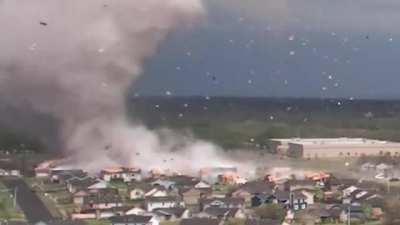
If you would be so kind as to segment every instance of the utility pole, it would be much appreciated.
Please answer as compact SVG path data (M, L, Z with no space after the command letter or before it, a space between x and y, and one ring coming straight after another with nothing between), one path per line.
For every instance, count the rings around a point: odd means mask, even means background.
M15 209L17 206L17 197L18 187L15 187L14 190L14 194L13 203Z
M348 212L347 221L347 225L351 225L351 206L348 206Z

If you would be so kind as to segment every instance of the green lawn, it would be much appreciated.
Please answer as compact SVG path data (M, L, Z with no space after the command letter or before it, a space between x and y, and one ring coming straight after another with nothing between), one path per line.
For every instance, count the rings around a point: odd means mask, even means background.
M160 222L160 225L179 225L179 221L162 221L164 222Z
M7 189L8 188L4 186L4 184L0 182L0 218L3 219L24 219L25 217L21 210L18 210L20 209L14 207L14 203L12 189L11 191Z
M92 219L90 220L85 220L85 223L88 225L110 225L110 221L108 220L102 219L98 220Z

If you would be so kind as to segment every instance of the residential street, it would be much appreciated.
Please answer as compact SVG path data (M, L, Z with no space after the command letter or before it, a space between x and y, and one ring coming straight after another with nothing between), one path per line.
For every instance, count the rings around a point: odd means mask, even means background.
M27 184L21 179L2 179L2 182L9 188L13 190L17 186L17 202L22 211L24 212L27 219L29 223L35 223L41 221L48 221L54 219L50 213L37 195L33 192L31 190Z

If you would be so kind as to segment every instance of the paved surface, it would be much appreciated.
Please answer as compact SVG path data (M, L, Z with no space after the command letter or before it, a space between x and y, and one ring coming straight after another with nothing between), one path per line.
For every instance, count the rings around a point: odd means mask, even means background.
M13 190L17 186L17 202L19 206L24 213L28 222L32 223L36 223L40 221L49 221L53 219L51 214L41 200L29 187L22 179L2 179L2 182L9 188Z

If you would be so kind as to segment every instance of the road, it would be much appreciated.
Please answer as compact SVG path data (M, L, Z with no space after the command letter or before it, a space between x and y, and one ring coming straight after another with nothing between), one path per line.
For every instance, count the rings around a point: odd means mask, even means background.
M22 179L2 179L1 181L10 189L14 190L17 186L17 202L19 206L24 213L28 222L32 223L36 223L40 221L45 221L54 220L51 214L43 203L40 199L29 187Z

